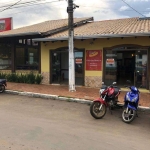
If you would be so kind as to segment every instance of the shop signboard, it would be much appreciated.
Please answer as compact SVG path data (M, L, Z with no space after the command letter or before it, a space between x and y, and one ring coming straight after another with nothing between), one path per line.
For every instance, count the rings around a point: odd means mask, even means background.
M87 50L86 53L86 70L101 71L102 69L102 51L100 50Z
M75 61L76 64L82 64L82 58L76 58Z
M0 32L7 31L12 29L12 18L0 18Z
M106 60L106 64L108 64L113 65L115 62L113 58L108 59Z

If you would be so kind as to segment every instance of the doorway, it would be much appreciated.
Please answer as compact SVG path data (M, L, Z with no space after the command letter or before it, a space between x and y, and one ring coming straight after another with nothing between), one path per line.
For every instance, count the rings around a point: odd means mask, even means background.
M118 84L118 85L122 85L121 84L126 82L126 80L130 80L132 85L134 85L134 80L135 64L135 51L130 51L128 52L124 51L120 52L120 51L118 52L117 50L117 60L116 58L117 64L116 80Z
M51 66L50 68L51 72L50 77L50 83L53 84L63 84L68 85L69 83L69 56L68 49L60 49L58 50L50 51L50 56L51 60L50 62ZM84 52L83 50L79 50L75 49L74 52L75 62L75 84L78 85L84 85Z
M131 84L141 88L148 88L148 84L147 63L147 49L136 47L120 47L112 49L106 50L105 49L104 56L104 69L103 78L105 83L109 85L113 82L116 81L119 86L123 87L126 85L126 81L129 80L131 81Z

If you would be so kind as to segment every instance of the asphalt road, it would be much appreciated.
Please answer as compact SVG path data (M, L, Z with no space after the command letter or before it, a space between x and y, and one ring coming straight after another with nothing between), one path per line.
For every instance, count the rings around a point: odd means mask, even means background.
M109 110L106 115L103 119L99 120L94 119L90 114L89 109L89 105L70 102L61 101L57 100L48 100L44 99L21 96L6 94L0 94L0 150L130 150L150 150L150 111L139 111L139 117L134 120L131 124L126 124L122 122L121 117L121 109L115 110L111 116Z

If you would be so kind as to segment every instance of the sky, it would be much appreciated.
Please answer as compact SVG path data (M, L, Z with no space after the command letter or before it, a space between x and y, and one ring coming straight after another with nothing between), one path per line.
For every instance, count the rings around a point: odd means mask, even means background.
M49 20L65 19L68 18L67 10L67 6L68 4L67 0L0 0L0 18L4 18L11 17L13 18L13 29L34 24L42 22ZM74 4L78 5L79 7L74 10L74 17L78 18L81 17L94 17L94 20L97 21L115 19L125 18L140 17L150 17L150 0L73 0Z

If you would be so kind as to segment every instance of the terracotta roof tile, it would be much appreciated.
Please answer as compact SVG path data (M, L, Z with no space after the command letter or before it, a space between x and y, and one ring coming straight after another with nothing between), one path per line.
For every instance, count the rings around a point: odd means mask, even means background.
M46 32L60 28L67 26L68 26L68 19L63 19L59 20L53 20L47 21L40 23L28 26L15 29L7 31L1 32L0 31L0 36L3 35L19 34L25 33L36 32L42 33ZM81 22L79 21L85 20L90 18L74 18L74 23Z
M120 34L140 33L146 33L150 32L150 20L143 20L145 19L140 20L139 18L127 18L125 19L108 20L102 21L97 21L85 24L85 25L77 27L74 30L74 35L78 36L83 35L81 36L95 35L99 35ZM59 33L49 37L50 38L55 38L59 37L68 36L68 32L66 31Z

